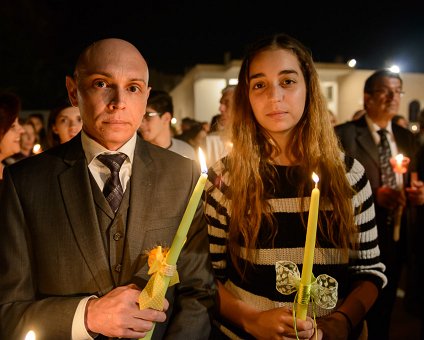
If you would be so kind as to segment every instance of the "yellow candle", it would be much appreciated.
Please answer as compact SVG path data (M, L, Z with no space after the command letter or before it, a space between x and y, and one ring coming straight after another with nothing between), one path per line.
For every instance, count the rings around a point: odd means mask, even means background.
M318 215L319 202L320 192L317 185L319 178L314 172L312 176L315 183L315 188L312 190L310 204L308 219L306 239L304 253L303 266L302 268L301 283L308 286L311 282L313 262L314 258L314 252L316 240L316 236Z
M166 263L170 265L175 265L180 253L186 239L186 236L191 225L194 215L196 211L203 191L207 180L207 168L204 156L200 147L199 149L199 159L201 167L201 174L195 187L191 197L185 211L172 244L167 254L166 259Z
M307 231L304 252L303 264L301 277L301 281L298 293L297 308L297 317L306 320L307 311L310 295L310 288L308 287L311 283L312 275L312 270L314 258L314 252L316 240L318 213L320 192L317 185L319 178L314 172L312 176L315 183L315 188L312 190L308 218Z

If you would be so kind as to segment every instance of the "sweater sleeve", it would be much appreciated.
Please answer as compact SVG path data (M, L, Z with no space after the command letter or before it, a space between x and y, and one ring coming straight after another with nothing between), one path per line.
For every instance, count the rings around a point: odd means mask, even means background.
M205 187L205 214L208 225L208 229L210 248L211 261L215 272L215 276L224 283L227 279L226 270L227 265L226 256L228 233L229 218L230 218L228 210L229 204L229 199L226 198L223 191L228 190L223 178L222 173L219 169L222 164L220 161L215 167L210 169L209 172L208 180Z
M354 211L354 219L359 233L357 238L358 244L349 251L350 271L355 280L370 280L381 289L387 284L387 279L384 273L385 269L385 265L380 260L380 251L378 243L378 234L375 216L375 210L371 187L366 175L365 170L361 163L356 160L345 155L345 161L347 168L347 178L355 193L352 200Z

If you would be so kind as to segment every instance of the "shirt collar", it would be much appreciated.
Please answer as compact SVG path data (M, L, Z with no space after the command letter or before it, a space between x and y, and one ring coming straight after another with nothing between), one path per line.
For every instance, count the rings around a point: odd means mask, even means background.
M372 132L378 133L376 132L381 129L381 127L374 123L368 115L366 113L365 118L367 123ZM391 136L392 134L393 136L392 126L392 122L390 119L386 127L385 128Z
M126 154L130 162L133 163L136 140L137 136L136 133L120 148L118 150L114 151L109 150L104 147L91 138L82 130L81 133L81 139L82 145L88 165L100 154L105 153L116 153L120 152Z

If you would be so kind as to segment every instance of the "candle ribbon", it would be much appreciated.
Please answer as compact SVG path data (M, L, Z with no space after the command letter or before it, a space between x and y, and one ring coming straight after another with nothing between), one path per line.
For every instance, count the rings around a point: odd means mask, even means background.
M167 288L179 282L179 277L176 269L176 265L168 265L166 262L166 250L163 250L161 246L158 246L149 252L148 259L149 270L147 274L152 275L147 284L140 294L139 297L139 303L140 309L152 308L158 310L162 310L163 306L163 301ZM164 277L170 277L169 285L165 284Z
M338 290L338 282L332 277L326 274L321 274L316 278L312 276L311 289L311 301L323 309L331 309L335 307L338 299L337 288ZM299 270L296 264L290 261L276 261L276 289L282 294L289 295L299 289L301 278Z

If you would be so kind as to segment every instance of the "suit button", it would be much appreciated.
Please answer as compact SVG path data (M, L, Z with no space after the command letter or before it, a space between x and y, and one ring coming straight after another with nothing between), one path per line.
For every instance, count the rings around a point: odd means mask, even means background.
M121 273L122 265L121 264L117 264L115 267L115 271L119 273L120 271Z
M118 232L113 235L113 239L116 241L120 240L122 238L122 234L119 232Z

